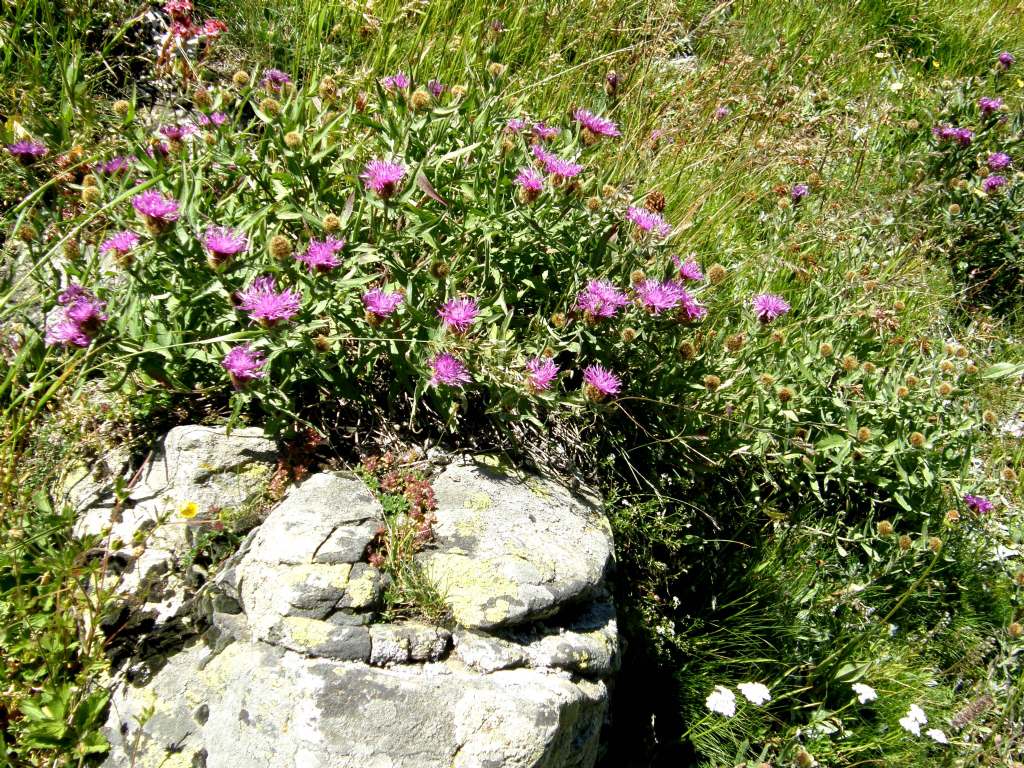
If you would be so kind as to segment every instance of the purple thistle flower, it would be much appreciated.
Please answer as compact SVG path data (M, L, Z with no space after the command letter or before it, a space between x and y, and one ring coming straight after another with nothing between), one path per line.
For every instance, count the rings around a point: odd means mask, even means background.
M70 346L87 347L93 340L83 331L79 325L68 319L62 318L48 325L44 338L46 346L54 346L58 345L66 347Z
M764 293L755 296L751 301L752 306L759 321L763 323L767 323L781 316L790 310L790 306L784 299L777 295L768 293Z
M520 169L514 180L514 184L522 189L525 197L529 200L535 199L543 190L544 181L542 176L533 168L528 167Z
M384 77L381 82L382 86L387 90L404 89L409 87L410 81L407 74L400 70L394 74Z
M135 210L148 221L162 226L175 221L180 217L178 201L166 197L157 190L148 190L132 198L132 204Z
M970 129L964 128L957 128L955 131L955 139L960 146L965 147L970 145L973 141L974 133Z
M167 139L173 141L178 141L197 132L195 126L189 123L176 124L161 126L158 131Z
M686 292L679 283L671 280L667 281L662 281L651 279L646 279L634 287L637 297L643 307L655 315L674 308L680 305Z
M367 312L378 318L384 318L392 315L405 299L401 292L387 292L380 288L374 288L365 293L362 297L363 306Z
M77 324L85 332L91 336L99 328L100 324L109 318L104 311L106 303L89 294L80 296L66 306L65 315L68 320Z
M545 150L539 143L532 146L531 150L536 159L542 164L546 172L562 179L572 178L579 174L583 169L582 165L577 164L571 161L561 158L554 154Z
M527 362L526 367L527 374L526 379L527 388L533 392L540 392L549 389L557 377L560 369L551 357L535 357Z
M730 115L730 109L724 105L718 107L715 111L715 117L717 121L723 120Z
M682 305L680 313L680 318L689 321L696 321L701 319L706 316L708 311L706 307L698 302L689 292L683 290Z
M268 328L281 320L289 320L298 313L301 303L301 293L293 289L277 290L275 278L271 276L263 276L255 279L248 287L237 294L238 308L249 313L250 319L259 322Z
M1004 103L1001 98L985 97L981 97L978 101L978 106L980 111L983 116L990 116L1001 109Z
M583 375L585 384L584 388L588 396L595 401L602 401L605 397L617 395L621 389L621 378L599 364L592 364L585 369Z
M382 198L387 199L395 193L398 184L406 176L406 168L400 163L390 162L379 159L374 159L367 163L360 177L364 182L365 186Z
M703 281L704 275L699 265L693 257L688 257L684 263L678 256L674 255L672 260L678 270L680 278L691 281Z
M116 233L103 242L100 247L101 254L111 254L116 258L122 257L136 247L140 241L139 235L133 231L127 230Z
M518 133L524 130L527 122L521 118L512 118L507 121L504 131L510 133Z
M540 122L533 125L531 129L532 134L538 138L545 141L555 138L560 134L561 130L558 126L547 126L544 122Z
M1009 167L1012 161L1010 156L1008 154L1001 152L997 152L989 155L987 162L988 167L992 170L1001 170Z
M264 368L266 361L262 353L254 349L250 343L244 343L231 348L227 354L222 360L221 365L228 373L235 388L239 389L247 383L265 376Z
M585 289L577 295L577 306L585 315L589 322L614 317L620 308L628 304L628 296L608 281L595 279L589 281Z
M982 183L982 187L985 193L991 194L997 191L1006 185L1008 182L1007 178L1001 175L994 174L985 178Z
M7 151L23 165L30 165L38 160L47 154L48 150L46 146L40 143L29 140L20 140L8 145L7 146Z
M960 145L965 147L971 145L973 138L973 132L965 128L958 128L944 124L940 124L933 127L932 132L934 137L941 142L944 141L955 141Z
M585 109L579 108L574 111L573 115L573 119L596 136L617 137L621 135L616 123L608 119L597 116Z
M630 206L627 210L626 218L630 221L641 231L645 233L654 233L662 237L667 236L671 231L671 227L663 218L660 214L641 208L634 206Z
M90 295L82 286L76 283L70 283L58 296L58 304L65 306L71 304L79 299Z
M432 371L432 375L428 383L431 386L443 385L450 386L460 386L472 380L464 364L452 355L448 353L442 353L435 356L430 363Z
M87 347L102 325L109 317L104 311L106 303L101 301L79 285L72 282L58 297L58 302L62 308L54 314L47 326L45 337L46 346L54 345Z
M296 255L297 260L306 264L310 271L325 272L335 268L341 264L336 254L344 248L346 240L329 237L323 243L312 238L307 249L304 253Z
M246 250L249 244L248 239L243 233L229 227L210 225L205 232L202 241L209 254L209 262L212 267L218 267L224 264L232 257Z
M437 314L442 319L443 325L457 333L465 333L475 320L479 313L479 308L475 299L471 297L458 297L448 301L439 309Z
M170 146L165 142L161 141L150 145L146 147L145 152L148 157L156 159L162 159L167 157L170 153Z
M1008 51L1004 51L999 54L997 59L1002 68L1007 70L1011 68L1015 61L1015 57Z
M225 124L229 117L223 112L216 111L209 115L201 114L197 117L196 121L200 126L205 127L211 126L219 127Z
M967 507L976 513L983 514L990 512L994 509L994 505L990 500L985 497L971 494L964 494L963 501Z
M809 187L805 184L796 184L791 188L790 196L793 203L798 203L809 194Z
M104 175L114 175L129 170L135 162L134 158L122 156L115 156L108 160L97 163L93 170Z
M261 81L262 86L274 92L280 91L283 86L292 82L290 76L286 73L278 69L272 68L264 71L264 75Z
M446 91L446 86L437 79L431 79L428 83L427 88L428 90L434 98L439 98Z

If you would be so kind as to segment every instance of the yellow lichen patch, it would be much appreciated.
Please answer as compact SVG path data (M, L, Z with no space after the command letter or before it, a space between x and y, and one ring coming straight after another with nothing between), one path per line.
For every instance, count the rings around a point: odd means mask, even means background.
M482 511L486 510L492 506L493 502L491 498L487 493L480 492L474 494L467 499L464 504L465 508L477 511Z
M284 580L288 586L310 585L314 587L344 589L348 586L351 568L351 564L332 564L308 563L294 566L288 569Z
M465 626L483 626L496 624L508 618L511 606L517 595L516 583L499 575L497 564L487 560L482 561L450 553L437 553L428 560L427 574L445 595L456 621Z
M283 618L281 622L282 629L287 636L296 644L303 647L312 649L325 643L329 640L333 625L325 621L301 617L289 616Z
M350 607L357 609L368 607L372 604L376 597L375 581L376 581L374 572L370 570L366 570L358 577L349 581L346 591L346 597L349 602Z

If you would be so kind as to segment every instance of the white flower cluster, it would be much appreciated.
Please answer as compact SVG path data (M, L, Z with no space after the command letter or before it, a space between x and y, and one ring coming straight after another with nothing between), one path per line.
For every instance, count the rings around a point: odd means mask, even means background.
M718 684L706 700L706 706L712 712L728 717L734 716L736 711L736 698L734 693L727 687ZM745 698L753 704L759 706L771 700L770 690L763 683L740 683L737 687Z
M921 736L920 732L921 726L927 724L928 719L921 707L916 704L912 704L904 717L899 719L899 724L907 731L916 736ZM948 740L945 734L942 730L935 728L931 728L924 733L934 741L940 744L948 744Z

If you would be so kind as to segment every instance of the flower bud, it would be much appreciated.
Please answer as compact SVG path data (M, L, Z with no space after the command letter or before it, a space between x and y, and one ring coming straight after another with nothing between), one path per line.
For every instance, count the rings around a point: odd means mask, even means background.
M866 427L860 427L857 432L857 440L862 443L866 442L871 439L872 434L870 429Z
M431 97L429 93L422 89L418 89L410 96L410 104L413 109L417 111L423 110L429 106L431 102Z
M325 216L322 223L323 228L326 232L331 233L337 232L341 226L341 222L338 216L332 213Z
M728 274L726 268L717 263L710 266L707 273L708 280L713 284L719 284L725 280Z
M834 349L831 343L824 342L819 345L819 353L822 357L827 358L833 357Z
M127 117L131 110L131 104L129 101L121 99L113 102L112 106L112 110L115 115L123 119Z
M271 117L275 117L279 115L281 111L281 105L275 98L267 97L260 102L260 109L267 115Z
M906 534L902 534L898 540L898 544L899 548L903 551L907 551L911 548L912 544L912 540L910 536Z
M786 387L780 387L777 392L777 396L780 402L784 404L789 402L794 396L794 392L790 388Z
M291 131L285 134L284 141L287 147L294 150L301 146L302 142L302 134L297 131Z
M703 377L703 384L708 391L714 392L721 386L721 379L717 376L712 374L708 374Z
M289 239L283 235L279 234L272 237L269 244L269 249L272 256L276 259L283 261L292 255L293 251L292 245Z
M876 525L876 531L879 536L886 537L892 535L894 531L894 527L890 521L886 520L881 520Z
M696 356L697 352L694 344L690 341L687 340L680 343L678 347L678 352L681 358L685 361L693 360Z
M925 436L920 432L916 431L911 433L909 437L909 442L912 447L916 448L920 448L924 446L925 442Z
M507 66L498 62L491 62L487 68L488 73L494 78L498 78L506 72Z
M232 81L236 87L241 88L248 86L251 80L250 76L245 70L237 70L232 76Z
M928 543L929 548L932 552L937 554L941 551L942 547L942 541L939 537L933 536L929 538Z

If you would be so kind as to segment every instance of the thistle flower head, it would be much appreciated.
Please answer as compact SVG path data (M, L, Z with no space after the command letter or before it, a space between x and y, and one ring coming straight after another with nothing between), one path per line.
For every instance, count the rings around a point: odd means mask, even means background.
M593 134L598 136L617 137L621 135L616 123L609 119L600 117L595 115L586 109L578 108L573 113L573 119Z
M628 296L608 281L595 279L589 281L585 289L577 295L577 307L591 320L610 318L616 315L619 309L628 303Z
M524 130L526 126L526 121L522 118L510 118L506 123L504 130L508 133L518 133Z
M985 497L972 494L965 494L963 500L966 506L974 512L978 514L985 514L990 512L994 509L994 505L990 500Z
M170 141L179 141L188 136L196 133L197 129L192 123L180 123L161 126L158 132Z
M47 154L48 150L46 146L40 143L29 140L20 140L7 145L8 152L25 166L33 163Z
M549 357L536 357L526 362L526 383L529 390L535 392L545 391L550 388L561 368Z
M45 343L49 346L72 346L85 347L89 345L101 326L109 317L104 311L106 303L101 301L80 285L72 283L59 295L58 300L61 309L55 312L48 323L45 335Z
M585 391L590 399L597 401L603 400L605 397L617 395L621 389L621 379L615 374L599 364L592 364L585 369L583 375Z
M982 187L985 193L990 194L998 191L1008 183L1008 179L1004 176L997 174L993 174L986 177L982 183Z
M203 127L207 127L211 126L215 127L219 127L225 124L229 118L224 112L216 111L208 115L204 114L200 114L196 119L197 124Z
M704 275L697 261L691 256L684 261L674 255L672 260L678 270L679 277L684 280L693 281L703 281Z
M558 126L549 126L542 122L538 122L533 125L531 129L532 134L538 138L545 141L555 138L560 134L561 130Z
M540 144L534 144L531 149L534 156L541 164L547 173L562 179L566 179L573 178L583 171L583 166L572 161L560 157L546 150Z
M214 261L221 263L234 256L248 249L248 238L242 233L229 227L211 225L206 230L203 236L202 242Z
M292 289L277 290L275 278L270 276L257 277L247 288L237 293L238 307L249 314L250 319L269 327L282 320L289 320L298 313L301 303L301 293Z
M804 184L795 184L790 191L790 197L793 203L798 203L809 194L810 190L808 185Z
M640 207L630 206L627 210L626 218L636 226L638 230L644 233L653 234L663 237L667 236L671 231L671 227L663 218L660 214Z
M264 368L266 361L262 353L254 349L250 343L244 343L231 348L220 364L228 372L235 387L239 388L246 383L265 376Z
M449 353L440 353L433 358L430 363L432 374L428 384L432 386L442 385L460 387L464 384L470 382L471 378L465 365L459 360Z
M1004 103L1001 98L993 97L981 97L978 101L978 107L982 115L987 117L997 112L1003 107Z
M756 316L763 324L771 321L786 313L790 310L790 305L778 295L767 293L755 295L751 302Z
M1010 69L1015 61L1015 57L1009 51L1003 51L998 55L997 60L1000 66L1005 70Z
M346 240L329 237L322 242L312 238L306 251L295 256L296 260L305 263L311 272L326 272L339 266L341 262L337 257L337 253L345 247Z
M381 81L381 85L387 90L401 90L409 87L410 81L409 76L400 69L395 74L384 77Z
M445 91L447 89L445 85L436 79L431 79L428 83L427 88L430 93L435 99L440 97Z
M179 205L177 201L167 197L158 191L150 189L132 198L132 204L135 210L148 221L152 221L159 224L164 224L176 221L179 217Z
M1012 162L1011 157L1007 154L1003 152L997 152L989 155L987 162L988 168L994 171L1002 170L1010 166Z
M522 189L524 193L533 199L543 191L544 180L537 170L531 167L527 167L519 170L514 180L514 184Z
M94 167L94 171L107 176L115 175L129 170L135 162L134 158L122 156L114 156L108 160L97 163Z
M399 292L387 292L380 288L374 288L363 294L362 299L363 305L367 312L379 318L383 318L392 315L404 300L403 294Z
M265 70L260 84L265 88L271 91L276 92L280 91L282 87L292 82L291 77L286 73L278 69L272 68Z
M634 290L641 305L653 314L657 314L677 307L682 303L686 292L677 281L661 281L647 278L635 286Z
M396 192L397 186L404 178L406 174L406 168L400 163L387 161L379 159L375 159L368 162L360 176L365 186L382 198L389 198Z
M479 308L475 299L471 297L457 297L446 302L443 306L439 308L437 313L445 327L457 333L465 333L474 322L479 313Z
M116 233L105 240L100 247L101 254L112 254L115 256L122 256L136 247L140 241L139 235L133 231L127 230Z

